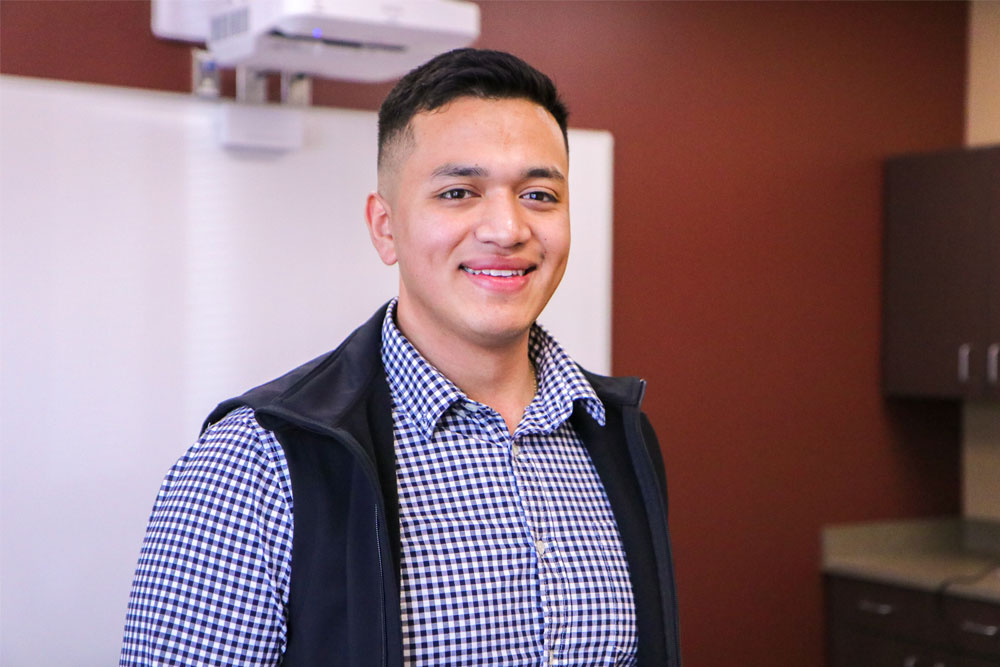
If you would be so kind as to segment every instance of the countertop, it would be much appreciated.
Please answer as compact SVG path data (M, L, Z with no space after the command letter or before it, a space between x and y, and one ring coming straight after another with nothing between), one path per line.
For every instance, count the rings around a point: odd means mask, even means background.
M859 523L827 526L822 531L823 572L830 574L841 575L986 601L1000 604L1000 522L953 518Z

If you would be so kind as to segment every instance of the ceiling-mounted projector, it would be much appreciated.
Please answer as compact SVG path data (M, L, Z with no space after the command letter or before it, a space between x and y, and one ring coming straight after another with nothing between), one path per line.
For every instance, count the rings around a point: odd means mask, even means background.
M470 44L479 36L479 7L472 3L455 0L206 0L155 0L153 10L153 32L162 37L205 42L212 57L219 66L244 66L255 69L280 71L365 82L388 80L400 76L439 53Z

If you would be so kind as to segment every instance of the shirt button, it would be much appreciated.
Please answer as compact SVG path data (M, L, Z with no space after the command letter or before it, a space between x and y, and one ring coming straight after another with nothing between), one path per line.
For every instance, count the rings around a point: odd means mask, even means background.
M548 548L548 543L544 540L539 539L534 542L537 554L540 558L544 556Z
M511 446L511 456L513 460L518 460L521 452L521 445L515 441Z

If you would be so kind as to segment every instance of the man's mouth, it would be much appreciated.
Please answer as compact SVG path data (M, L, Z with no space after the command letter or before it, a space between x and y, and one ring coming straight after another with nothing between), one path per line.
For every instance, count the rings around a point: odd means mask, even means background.
M502 278L519 276L523 276L532 269L473 269L466 266L459 267L464 271L472 275L483 275Z

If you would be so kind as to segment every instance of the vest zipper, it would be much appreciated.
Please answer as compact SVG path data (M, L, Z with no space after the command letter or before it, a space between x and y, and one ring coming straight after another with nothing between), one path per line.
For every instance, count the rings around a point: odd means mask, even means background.
M379 507L377 503L374 508L375 510L375 530L379 569L380 617L382 656L381 663L383 667L386 667L387 661L387 653L385 597L384 569L383 565L382 549L379 520Z

